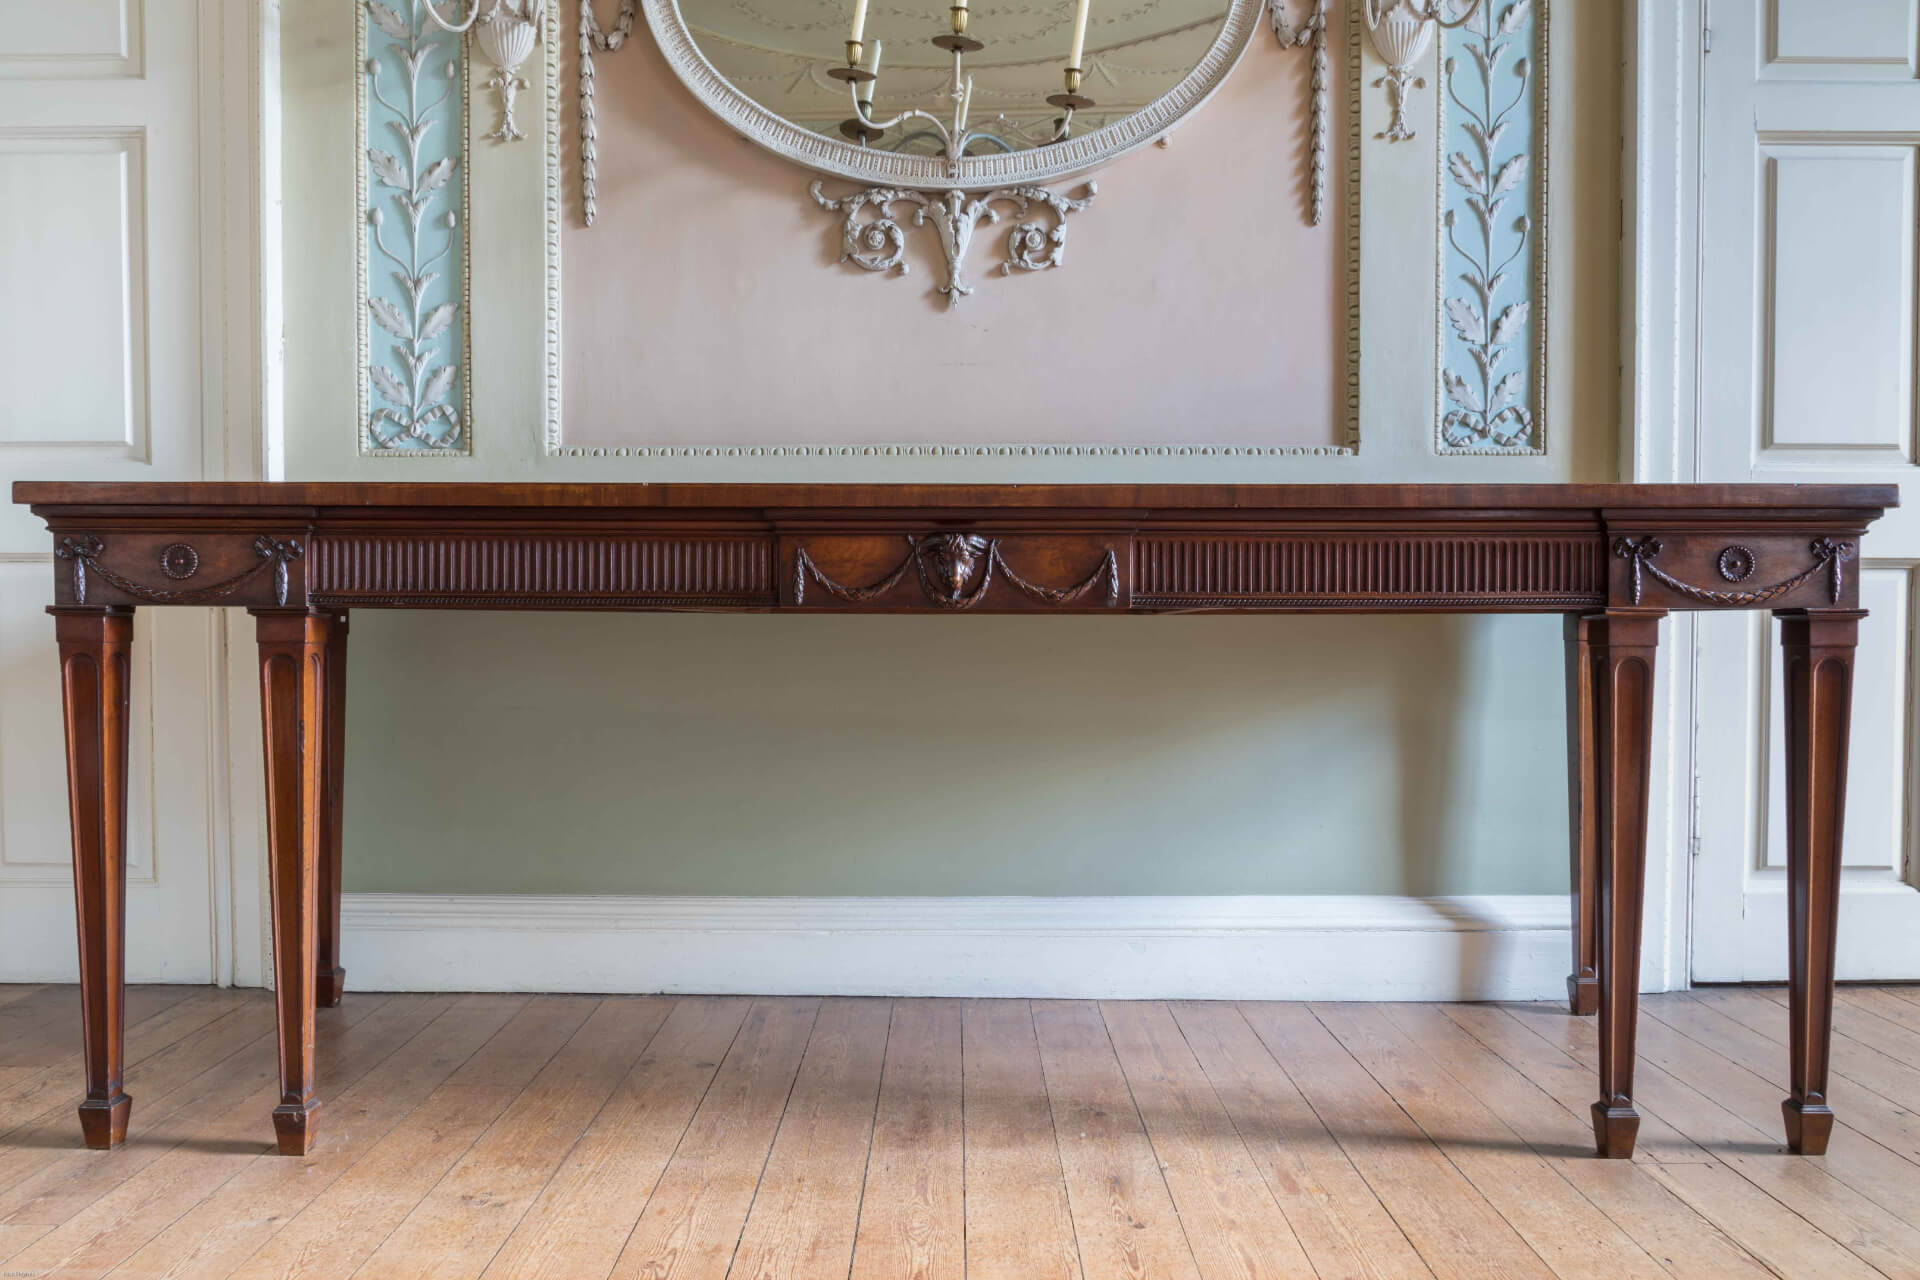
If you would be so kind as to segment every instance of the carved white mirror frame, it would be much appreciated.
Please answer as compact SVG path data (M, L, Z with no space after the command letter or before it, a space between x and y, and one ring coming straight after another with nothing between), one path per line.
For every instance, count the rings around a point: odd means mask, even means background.
M863 189L835 198L813 182L811 196L823 209L843 215L841 260L880 274L907 272L904 221L893 218L890 205L912 206L911 226L933 225L942 247L948 275L938 289L950 307L973 290L964 281L964 260L977 224L997 222L1008 209L1018 216L1047 209L1051 218L1017 222L1007 234L1001 272L1049 270L1063 262L1067 218L1085 208L1098 189L1089 181L1076 197L1046 190L1037 185L1077 177L1164 136L1208 99L1223 84L1251 43L1266 0L1230 0L1222 29L1194 68L1163 96L1131 116L1052 144L1019 151L954 159L870 149L802 128L759 104L728 81L698 48L676 0L638 0L656 40L673 72L699 101L746 138L774 154L823 175L862 184ZM614 27L601 31L588 0L582 0L581 110L583 203L587 224L594 221L593 55L616 51L631 32L635 0L623 0ZM1325 0L1314 0L1315 15L1323 14Z
M1166 94L1136 114L1052 145L957 160L864 148L802 128L774 114L728 82L697 47L675 0L642 0L646 19L671 68L697 99L750 140L780 156L819 173L872 186L901 187L924 191L978 192L993 188L1053 182L1079 176L1161 137L1198 107L1223 84L1250 44L1263 7L1263 0L1230 0L1224 26L1199 63Z

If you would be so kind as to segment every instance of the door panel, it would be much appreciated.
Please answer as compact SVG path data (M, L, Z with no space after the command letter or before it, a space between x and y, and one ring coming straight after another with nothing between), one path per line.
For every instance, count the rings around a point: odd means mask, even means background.
M1860 603L1871 615L1861 623L1855 670L1856 689L1852 720L1843 865L1856 876L1869 870L1893 882L1903 873L1909 854L1907 781L1914 767L1909 677L1914 667L1911 646L1911 566L1868 563L1860 576ZM1778 623L1764 615L1764 657L1768 670L1768 798L1762 870L1783 876L1787 865L1784 754L1776 745L1784 741L1781 656Z
M202 102L218 102L217 68L200 66L201 6L193 0L69 0L54 4L0 0L0 293L0 384L13 390L0 405L0 479L213 479L203 464L203 396ZM220 658L218 618L201 612L148 610L136 617L129 802L128 977L137 981L213 981L211 835L218 811L210 681ZM53 626L44 613L55 567L43 527L26 512L0 505L0 980L73 980L77 974L61 715Z
M1912 75L1916 43L1916 0L1769 0L1766 6L1768 27L1764 74L1813 77L1829 79L1851 74L1883 77Z
M0 312L0 381L34 393L0 402L0 444L11 446L104 446L126 456L144 451L147 401L144 322L148 306L143 248L146 200L142 137L138 129L82 132L14 129L0 134L0 192L44 194L38 198L0 200L0 296L22 301Z
M0 0L0 79L33 78L127 78L141 75L143 0L62 0L58 5L31 0Z
M1889 454L1888 461L1911 461L1913 455L1914 231L1915 148L1904 145L1816 145L1768 141L1761 149L1769 197L1762 209L1768 232L1761 279L1766 357L1762 372L1762 449L1768 463L1797 467L1812 462L1880 461L1847 455Z
M1699 481L1897 483L1904 503L1869 533L1860 564L1863 622L1856 668L1838 962L1842 979L1920 978L1920 904L1913 832L1917 819L1915 690L1920 687L1920 645L1916 645L1916 589L1920 579L1920 472L1916 465L1916 311L1920 309L1916 200L1920 184L1920 82L1916 82L1917 12L1913 0L1736 0L1712 5L1712 40L1704 71ZM1696 633L1696 755L1693 977L1701 981L1777 980L1785 976L1787 947L1779 626L1764 616L1701 618Z

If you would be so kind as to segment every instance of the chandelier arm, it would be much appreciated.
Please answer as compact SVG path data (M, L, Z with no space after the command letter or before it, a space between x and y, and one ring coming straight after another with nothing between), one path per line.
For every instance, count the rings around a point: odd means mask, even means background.
M878 120L868 114L859 98L857 85L850 84L849 89L856 119L868 128L878 132L883 132L911 118L924 119L932 125L946 148L951 151L954 137L938 117L919 109L908 109L885 121Z
M436 8L433 0L423 0L423 7L430 20L444 31L458 35L467 33L480 18L484 9L497 8L499 0L473 0L473 8L464 21L456 25L442 18Z
M1453 21L1449 21L1442 17L1442 0L1428 0L1431 7L1428 16L1439 28L1449 30L1458 29L1474 18L1486 0L1470 0L1461 16Z

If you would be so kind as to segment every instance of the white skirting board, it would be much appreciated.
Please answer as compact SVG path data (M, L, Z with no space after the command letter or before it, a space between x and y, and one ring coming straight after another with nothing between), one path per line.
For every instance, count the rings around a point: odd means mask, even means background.
M1570 965L1569 904L1566 896L1390 897L772 898L349 894L343 898L343 961L350 989L408 991L532 991L1103 998L1426 1000L1561 999Z

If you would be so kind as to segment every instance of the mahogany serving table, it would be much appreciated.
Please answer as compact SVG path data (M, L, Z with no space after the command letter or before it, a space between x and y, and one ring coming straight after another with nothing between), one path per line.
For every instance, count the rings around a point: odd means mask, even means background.
M1773 609L1782 620L1787 757L1791 1094L1782 1105L1792 1150L1824 1152L1833 1122L1827 1080L1849 710L1856 635L1858 538L1897 496L1893 486L1168 486L606 485L17 483L12 495L47 520L56 556L53 595L65 710L87 1085L79 1119L88 1146L110 1147L124 1138L131 1104L122 1087L126 783L131 636L137 606L244 606L258 618L281 1098L272 1115L282 1153L305 1154L315 1142L314 1007L340 1001L339 913L344 686L348 610L362 608L1139 614L1165 612L1554 612L1566 619L1574 959L1569 991L1574 1012L1599 1012L1599 1096L1591 1111L1600 1155L1629 1156L1639 1123L1631 1101L1658 620L1669 610Z

